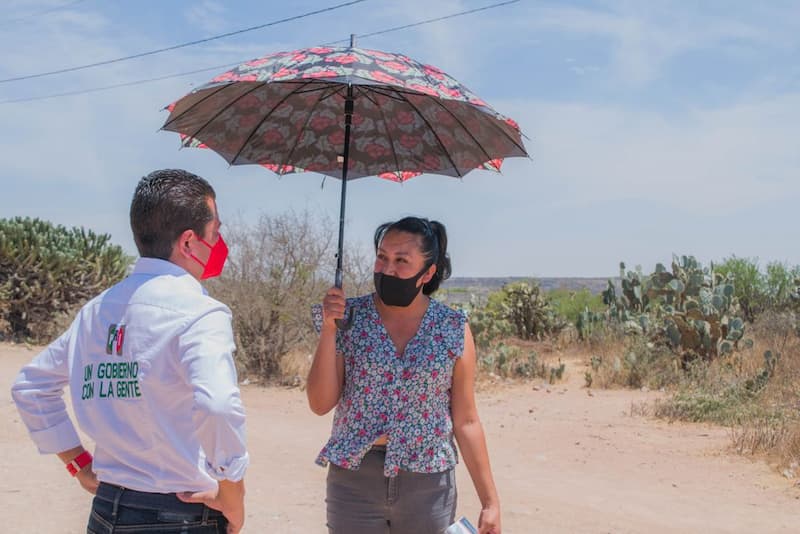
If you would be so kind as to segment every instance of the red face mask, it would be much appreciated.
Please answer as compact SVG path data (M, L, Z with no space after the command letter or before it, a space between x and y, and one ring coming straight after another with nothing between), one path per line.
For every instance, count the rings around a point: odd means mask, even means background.
M200 279L206 279L219 276L221 273L228 254L228 248L221 235L219 237L215 245L211 245L201 238L197 237L199 241L208 247L211 251L207 262L204 263L191 253L191 257L205 268Z

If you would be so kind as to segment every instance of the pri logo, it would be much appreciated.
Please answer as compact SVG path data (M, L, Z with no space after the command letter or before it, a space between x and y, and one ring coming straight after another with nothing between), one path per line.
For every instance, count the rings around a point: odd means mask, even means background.
M110 355L116 353L116 355L121 356L124 341L125 331L125 325L113 324L109 326L106 347L106 353Z

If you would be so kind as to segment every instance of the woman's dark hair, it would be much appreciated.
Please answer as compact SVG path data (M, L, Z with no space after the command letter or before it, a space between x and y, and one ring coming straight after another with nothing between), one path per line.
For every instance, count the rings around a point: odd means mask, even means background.
M433 278L423 286L423 294L432 295L439 287L441 282L449 278L451 274L451 262L447 250L447 239L446 228L442 223L418 217L406 217L398 221L384 223L377 228L374 237L374 244L376 252L384 236L391 231L397 231L421 236L421 250L426 259L426 268L434 264L437 268Z
M203 237L206 224L215 218L207 203L208 198L215 199L215 192L209 183L202 178L186 171L177 169L165 169L152 172L140 180L134 193L130 209L130 222L135 242L140 256L158 258L168 260L171 255L174 243L187 228L193 230L198 236Z

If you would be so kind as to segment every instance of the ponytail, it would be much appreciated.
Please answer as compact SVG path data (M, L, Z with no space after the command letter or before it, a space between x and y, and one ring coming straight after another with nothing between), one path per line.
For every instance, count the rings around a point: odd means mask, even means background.
M441 283L449 278L451 274L451 261L447 249L447 237L445 225L437 221L429 221L429 227L437 246L432 247L431 253L438 254L436 258L431 257L430 262L436 265L436 271L431 279L423 287L423 294L430 295L437 291Z

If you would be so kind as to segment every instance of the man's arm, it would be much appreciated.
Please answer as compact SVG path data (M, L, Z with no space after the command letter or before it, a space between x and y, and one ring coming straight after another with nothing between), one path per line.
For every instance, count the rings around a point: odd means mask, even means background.
M193 391L194 404L192 414L196 435L206 455L206 468L209 474L219 482L218 491L182 495L182 500L189 502L202 502L211 507L222 511L231 524L229 532L238 532L244 520L244 475L249 462L245 441L245 415L238 386L233 354L235 349L229 311L221 307L204 314L190 325L178 339L180 360Z
M39 451L43 454L57 454L65 465L71 462L85 450L82 445L72 422L69 418L63 398L64 387L69 383L68 352L69 339L72 329L70 329L47 347L20 371L12 387L11 394L22 419ZM79 469L75 476L82 487L92 494L96 493L98 482L90 463Z
M99 483L95 473L93 472L91 458L88 463L79 469L74 476L85 490L92 494L96 494ZM78 457L86 451L82 445L68 450L57 453L57 455L65 465L72 463Z
M80 440L68 415L63 398L64 389L69 383L68 348L70 329L40 353L27 365L21 369L10 391L22 419L28 430L32 439L42 454L54 454L79 446Z

